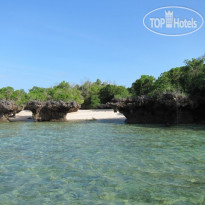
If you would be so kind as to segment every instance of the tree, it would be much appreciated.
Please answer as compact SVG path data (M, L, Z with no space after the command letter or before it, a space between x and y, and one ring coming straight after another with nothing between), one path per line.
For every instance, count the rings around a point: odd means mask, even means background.
M96 81L97 82L93 82L87 81L83 84L80 86L79 90L80 90L82 95L84 98L84 103L82 104L82 108L88 109L91 108L95 108L99 105L101 104L100 98L99 97L99 93L102 87L103 89L104 85L98 78Z
M95 83L97 86L101 86L102 83L100 79L97 79Z
M92 95L90 99L90 108L94 109L98 107L101 103L100 99L98 95Z
M56 86L53 86L60 89L69 89L71 87L69 83L64 81L63 81Z
M185 62L185 66L173 68L170 70L161 74L156 81L153 76L143 75L132 84L131 88L125 88L124 86L120 86L109 84L98 79L94 82L87 81L81 85L71 85L65 81L60 82L58 85L48 88L43 88L35 86L27 93L23 90L15 90L11 87L4 87L0 89L0 99L13 100L19 104L25 104L27 101L32 100L46 101L49 100L61 100L67 102L71 101L75 101L82 105L82 108L97 108L101 104L105 104L110 101L114 98L124 98L132 96L138 96L142 95L157 96L160 94L170 92L178 92L189 95L194 99L204 98L205 94L205 67L204 63L205 59L205 56L196 59L186 60Z
M101 96L99 96L102 103L105 104L108 102L109 102L114 98L125 98L130 96L130 94L128 90L129 89L127 89L123 86L111 85L107 85L101 89L99 95Z
M68 82L62 81L61 83L56 86L53 87L48 89L48 98L51 100L56 100L54 101L61 100L67 102L71 101L75 101L80 104L82 104L84 100L83 99L83 95L82 97L81 93L76 86L72 87L70 85Z
M48 90L47 88L43 88L35 86L33 88L29 90L28 97L29 100L34 100L45 101L49 99L48 94Z
M152 76L146 75L142 75L140 79L136 80L132 85L131 90L134 95L135 96L146 95L153 91L154 87L153 87L155 80L156 79Z
M28 96L26 92L22 89L20 90L16 90L11 94L10 99L15 101L18 105L26 104L26 103L28 100Z
M5 88L1 88L0 91L0 99L3 99L10 100L10 98L12 94L14 91L15 90L11 87L3 87Z

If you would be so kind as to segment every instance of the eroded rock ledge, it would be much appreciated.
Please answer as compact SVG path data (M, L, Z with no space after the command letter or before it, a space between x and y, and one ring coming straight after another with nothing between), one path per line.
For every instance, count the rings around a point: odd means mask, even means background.
M200 123L205 123L205 102L194 102L187 97L185 97L175 94L164 94L157 98L152 98L145 96L141 96L134 99L130 98L131 99L113 100L110 104L115 111L119 110L127 119L127 123L136 123L151 124L155 123L164 124L177 124Z
M71 102L55 101L39 102L41 101L31 101L29 102L28 102L25 108L25 110L29 110L32 111L34 121L65 121L67 113L74 112L78 111L78 110L80 107L80 105L75 102Z
M0 100L0 121L9 121L9 117L11 117L15 116L15 114L23 110L23 107L22 106L18 106L15 102L8 100Z

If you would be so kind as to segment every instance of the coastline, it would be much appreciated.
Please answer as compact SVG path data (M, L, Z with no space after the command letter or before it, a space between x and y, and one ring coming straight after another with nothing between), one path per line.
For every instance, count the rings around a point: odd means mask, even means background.
M126 118L122 114L118 112L116 113L111 109L90 109L88 110L79 110L76 112L68 113L66 116L66 120L69 121L94 120L99 120L114 119L118 119L125 120ZM32 112L27 110L24 110L20 112L14 117L9 118L9 119L11 122L28 121L33 121L32 118Z

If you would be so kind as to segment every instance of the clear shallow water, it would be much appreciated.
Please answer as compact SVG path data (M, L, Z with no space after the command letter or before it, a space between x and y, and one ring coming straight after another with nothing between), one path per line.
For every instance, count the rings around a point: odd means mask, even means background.
M195 126L164 127L156 126L127 125L119 121L94 121L90 122L68 123L0 123L0 204L20 204L22 205L43 204L135 204L205 204L205 127Z

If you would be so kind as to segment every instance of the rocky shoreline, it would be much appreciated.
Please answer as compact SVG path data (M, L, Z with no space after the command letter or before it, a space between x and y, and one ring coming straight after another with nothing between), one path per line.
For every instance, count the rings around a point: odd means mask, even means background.
M169 94L163 94L157 97L149 97L144 95L135 98L119 99L120 100L114 99L108 104L114 111L118 111L126 117L126 123L153 124L164 124L168 125L175 124L205 124L205 103L202 99L194 100L188 97L176 94L171 93ZM0 100L0 121L10 121L9 118L14 117L18 113L23 110L30 110L32 114L33 121L39 122L46 121L67 121L69 117L66 117L67 113L76 112L80 109L80 105L75 102L53 101L48 101L44 102L38 101L31 101L27 103L25 107L19 106L12 101L6 100ZM76 120L80 118L76 116ZM82 117L87 119L85 116Z
M67 113L76 112L77 112L80 107L80 105L75 102L71 102L55 101L48 101L44 102L36 101L31 101L29 102L28 102L24 109L32 111L32 113L34 121L66 121L66 117Z
M15 117L15 115L23 110L29 110L32 112L32 116L34 121L66 121L66 117L67 113L76 112L80 107L80 105L75 102L52 101L40 102L42 101L31 101L27 103L25 107L23 106L18 106L14 101L6 100L0 100L0 122L6 121L10 121L9 118L14 117Z
M14 101L4 100L0 100L0 122L3 121L9 121L9 117L14 116L15 116L16 113L18 113L23 110L23 106L18 106Z
M115 111L119 111L121 113L127 118L126 122L129 123L152 124L189 124L200 123L205 124L205 103L201 102L193 102L190 98L175 94L164 94L157 98L145 96L140 96L135 98L131 98L118 100L114 100L109 104Z

